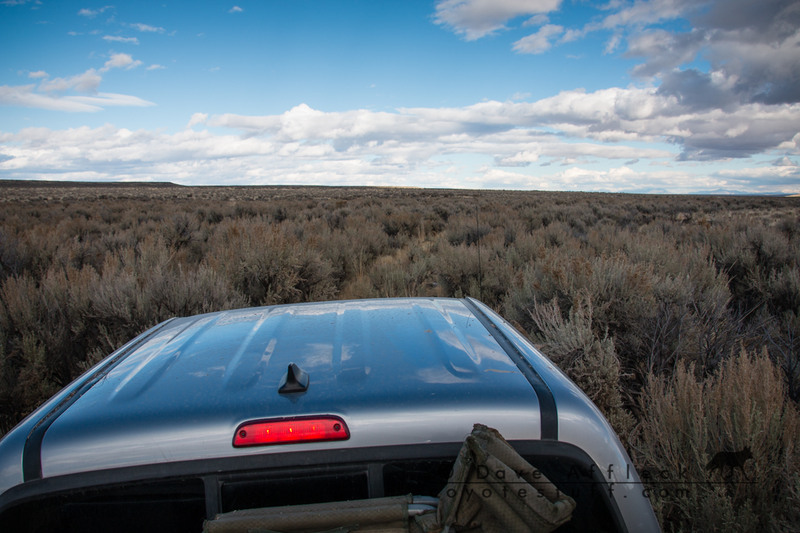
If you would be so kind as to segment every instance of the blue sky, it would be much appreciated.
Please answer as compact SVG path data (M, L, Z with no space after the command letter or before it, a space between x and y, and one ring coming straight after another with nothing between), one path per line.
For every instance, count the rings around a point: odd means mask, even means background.
M280 0L125 2L104 3L36 0L0 0L0 161L0 179L119 181L170 181L187 185L266 184L360 185L675 193L713 192L800 194L800 1L691 0L609 1L555 0Z

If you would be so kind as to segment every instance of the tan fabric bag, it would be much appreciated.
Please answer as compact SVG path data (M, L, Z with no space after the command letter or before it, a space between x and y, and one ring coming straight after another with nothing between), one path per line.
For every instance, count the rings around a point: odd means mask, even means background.
M438 519L444 531L494 533L513 532L550 532L570 520L576 504L572 498L562 493L542 474L521 457L503 438L497 431L477 423L471 435L467 437L458 457L448 484L439 494Z

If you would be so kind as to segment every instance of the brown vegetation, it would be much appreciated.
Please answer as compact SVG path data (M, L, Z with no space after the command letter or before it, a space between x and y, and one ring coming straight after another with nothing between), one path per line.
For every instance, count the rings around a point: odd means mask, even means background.
M0 434L92 364L145 329L169 317L243 306L331 299L388 296L475 296L497 310L525 333L588 393L617 429L640 470L654 469L687 476L686 490L656 490L652 500L665 529L780 530L797 526L800 491L797 402L800 398L800 219L797 198L639 196L602 194L361 188L116 186L40 185L0 182ZM754 457L727 479L704 469L715 452L750 449Z

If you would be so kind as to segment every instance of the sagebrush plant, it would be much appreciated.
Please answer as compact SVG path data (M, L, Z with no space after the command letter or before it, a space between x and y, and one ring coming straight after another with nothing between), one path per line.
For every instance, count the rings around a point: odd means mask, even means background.
M625 407L622 396L621 368L613 340L606 333L595 331L593 324L593 310L590 296L584 293L578 296L568 313L568 317L564 318L556 299L549 303L536 303L531 312L531 316L538 329L538 335L533 339L541 350L579 386L603 413L616 432L625 441L634 424L633 416Z
M641 469L666 472L666 482L650 486L651 499L665 530L742 531L783 531L796 529L800 503L797 487L800 480L800 418L795 404L788 400L780 373L765 351L753 352L741 349L738 354L725 361L711 376L698 377L693 363L679 366L671 378L665 379L651 374L641 401L642 415L634 441L635 457ZM731 460L720 469L710 468L712 459L719 452L740 452L750 449L752 459L741 461Z

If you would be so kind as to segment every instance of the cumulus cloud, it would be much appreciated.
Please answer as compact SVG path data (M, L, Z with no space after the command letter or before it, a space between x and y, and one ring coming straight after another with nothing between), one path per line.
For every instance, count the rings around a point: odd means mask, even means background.
M239 13L243 12L243 9L241 7L237 6L234 6L227 12L232 13Z
M515 42L513 46L513 50L520 53L533 54L540 54L550 49L552 45L551 40L564 32L564 28L559 25L548 24L543 26L535 33L525 37Z
M434 21L469 40L478 39L503 29L510 20L520 16L530 17L522 26L540 26L537 31L515 41L511 48L518 53L541 54L562 43L578 40L593 32L607 32L605 53L610 54L622 50L627 57L641 60L633 69L633 74L660 86L662 95L675 97L683 105L695 109L729 108L734 104L764 103L773 105L800 102L800 5L796 0L645 0L627 2L612 2L596 8L603 16L585 22L583 26L568 27L549 23L549 15L556 15L561 5L559 0L440 0L435 7ZM707 68L697 68L697 59L709 63Z
M714 107L718 101L724 106L735 100L741 103L757 102L775 104L800 102L800 4L792 0L768 0L761 2L742 0L708 1L700 3L664 0L654 3L659 7L647 17L643 8L650 3L641 3L606 18L606 26L615 26L635 20L642 24L669 18L683 18L691 23L692 29L684 32L644 28L633 32L629 39L627 55L645 60L633 72L640 76L661 78L664 93L673 95L698 107ZM708 71L686 66L698 58L706 59L710 64Z
M648 61L635 67L634 74L641 76L652 76L678 67L683 64L692 62L702 48L707 42L707 37L703 32L695 31L679 34L675 34L662 29L654 29L645 31L631 37L628 41L628 47L626 55L630 57L647 57Z
M105 72L113 68L131 69L139 66L143 63L139 60L134 60L131 55L123 53L116 53L111 56L109 60L105 63L103 68L100 69L101 72Z
M521 16L535 16L557 10L560 4L560 0L440 0L437 4L434 20L437 24L444 25L467 40L475 40L505 28L505 24L511 19Z

